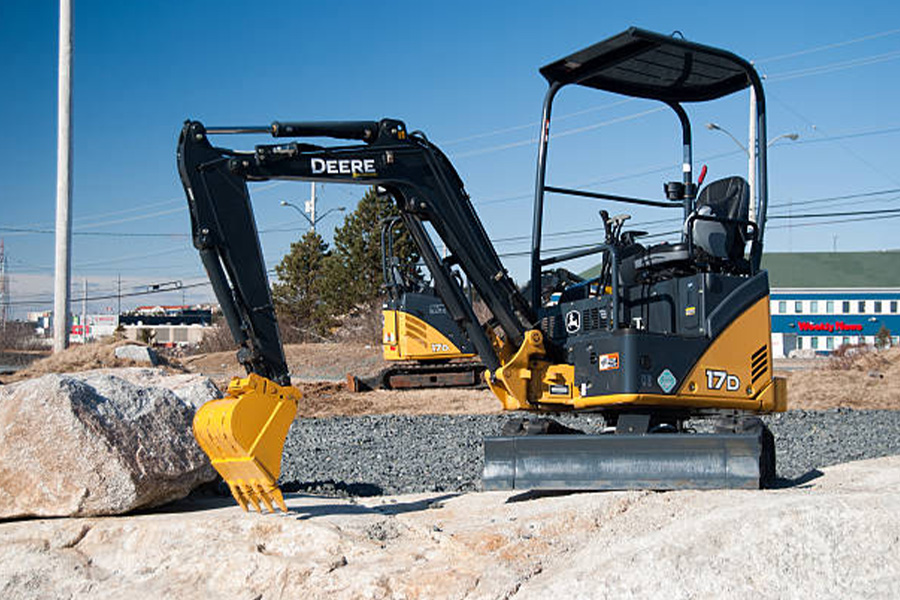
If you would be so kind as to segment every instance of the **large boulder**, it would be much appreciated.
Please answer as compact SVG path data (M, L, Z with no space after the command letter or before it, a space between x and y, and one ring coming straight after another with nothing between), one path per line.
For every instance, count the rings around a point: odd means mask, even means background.
M119 514L140 508L155 506L184 497L195 487L216 477L214 471L192 436L191 425L194 413L201 404L220 395L210 380L198 375L167 376L159 370L132 368L46 376L0 387L0 518L39 516L85 516Z

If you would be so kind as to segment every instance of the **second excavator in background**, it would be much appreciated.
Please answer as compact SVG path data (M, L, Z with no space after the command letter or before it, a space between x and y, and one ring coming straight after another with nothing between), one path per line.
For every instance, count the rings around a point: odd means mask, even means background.
M477 354L462 329L450 316L439 295L417 266L405 270L395 249L395 238L402 223L400 216L383 220L381 231L381 252L385 299L382 312L382 352L384 360L391 364L372 376L363 378L349 373L347 379L349 390L358 392L376 388L387 389L410 389L484 386L484 366L477 358Z

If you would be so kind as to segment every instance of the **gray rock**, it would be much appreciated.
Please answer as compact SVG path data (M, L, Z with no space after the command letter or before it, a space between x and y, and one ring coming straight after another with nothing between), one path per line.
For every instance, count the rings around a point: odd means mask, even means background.
M103 371L61 375L53 374L0 388L0 518L39 516L86 516L123 513L144 507L156 506L185 496L195 487L216 477L214 471L192 436L191 423L197 406L218 396L218 390L203 377L192 375L168 377L153 369L125 369L123 378Z
M136 345L124 345L115 348L115 354L116 358L135 361L133 362L145 363L156 366L158 361L155 351L148 347Z

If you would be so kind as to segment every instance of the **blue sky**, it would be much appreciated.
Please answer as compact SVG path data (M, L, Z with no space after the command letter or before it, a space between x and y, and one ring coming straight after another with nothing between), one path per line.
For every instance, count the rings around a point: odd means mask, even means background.
M896 108L900 78L900 10L894 2L806 3L482 2L240 2L234 1L110 2L75 0L73 298L79 298L84 277L91 297L114 294L121 276L123 293L138 292L149 284L178 280L187 285L206 280L190 242L188 213L175 168L175 139L184 119L197 118L208 124L266 124L274 120L336 120L398 118L423 131L449 155L462 176L485 225L516 279L525 280L530 231L536 126L546 85L538 67L634 25L666 33L677 29L693 41L724 47L752 60L767 78L769 134L800 133L797 142L781 140L770 150L770 214L898 208L900 182L900 113ZM15 314L52 305L53 235L15 229L48 230L54 223L56 166L57 2L45 0L4 0L0 5L0 72L5 83L0 102L0 235L5 241ZM555 103L549 183L660 198L663 181L680 178L680 145L675 117L655 103L567 88ZM877 250L900 247L895 232L900 219L833 219L827 225L771 220L766 244L769 251ZM688 106L694 125L696 169L708 163L711 179L746 172L744 153L724 134L703 127L713 120L745 140L747 97L742 95L704 106ZM263 245L268 265L275 265L306 226L281 200L301 203L309 196L308 184L251 187L260 228ZM626 207L556 197L548 206L545 247L561 247L599 240L599 208L622 213ZM319 211L354 204L364 189L326 185L319 190ZM653 232L677 228L666 212L628 209ZM123 308L150 303L180 303L182 293L123 298ZM207 286L186 291L188 302L212 299ZM319 229L328 237L339 218L332 214ZM249 148L256 140L231 137L221 141ZM91 311L116 306L113 299L91 302ZM815 202L810 200L873 192L857 198ZM149 238L127 236L135 232L170 234Z

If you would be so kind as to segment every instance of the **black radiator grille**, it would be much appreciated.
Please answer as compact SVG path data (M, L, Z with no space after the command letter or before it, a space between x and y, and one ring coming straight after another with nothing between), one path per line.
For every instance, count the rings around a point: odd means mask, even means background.
M757 350L751 357L751 384L754 383L768 371L768 348L766 344Z
M606 309L602 309L595 307L582 310L582 329L586 331L604 328L606 327L607 313Z

